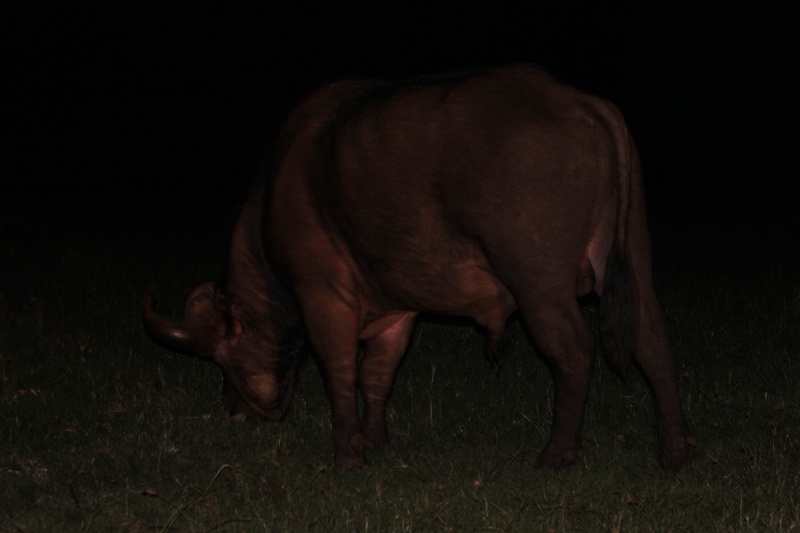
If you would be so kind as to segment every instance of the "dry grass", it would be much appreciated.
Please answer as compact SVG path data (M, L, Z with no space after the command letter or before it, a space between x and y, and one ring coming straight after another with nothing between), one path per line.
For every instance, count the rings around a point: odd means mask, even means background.
M658 471L653 412L649 390L636 372L623 384L599 359L588 406L584 437L585 461L562 473L535 472L531 464L548 437L552 380L517 322L511 323L502 372L495 376L481 354L481 337L466 321L421 321L395 385L388 418L393 446L391 454L369 453L366 468L343 473L333 469L329 409L316 364L308 360L301 370L299 391L287 419L281 424L238 424L230 420L217 400L222 378L214 365L166 353L148 342L141 332L137 307L148 283L157 279L164 305L177 315L192 287L222 272L227 228L210 230L219 221L164 215L127 219L125 227L110 216L98 224L92 217L27 215L13 212L0 242L0 531L100 530L106 531L789 531L800 527L800 290L797 252L789 248L790 226L770 220L662 219L655 227L657 292L676 325L681 394L699 445L693 462L683 472ZM589 303L585 314L596 323L596 308Z

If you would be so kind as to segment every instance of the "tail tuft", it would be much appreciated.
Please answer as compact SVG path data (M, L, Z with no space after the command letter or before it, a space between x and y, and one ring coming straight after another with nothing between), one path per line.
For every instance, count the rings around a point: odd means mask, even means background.
M619 373L624 379L632 356L635 351L637 318L635 303L634 287L628 263L623 249L615 239L607 264L601 301L601 338L607 360Z

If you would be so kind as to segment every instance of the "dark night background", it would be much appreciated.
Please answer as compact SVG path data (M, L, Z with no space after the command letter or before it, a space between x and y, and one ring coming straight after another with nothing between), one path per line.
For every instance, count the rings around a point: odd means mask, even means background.
M687 531L791 530L800 520L800 215L798 200L800 22L787 2L638 1L578 3L567 0L469 3L328 2L325 8L302 0L265 0L261 2L13 0L0 3L3 157L0 167L0 530L248 531L260 528L292 531L431 531L665 530ZM540 64L562 81L615 102L625 117L641 154L652 236L656 294L675 327L675 358L681 401L699 445L681 474L657 468L656 420L643 374L632 369L625 383L612 376L608 359L597 358L584 423L584 460L562 474L534 473L533 462L551 426L553 379L517 319L511 319L502 372L481 357L481 339L471 320L423 317L398 375L387 416L393 453L367 452L368 467L348 474L334 472L329 409L321 374L312 362L301 367L295 399L283 424L238 425L222 412L223 375L215 365L167 353L145 337L140 306L149 285L155 285L157 313L180 317L192 288L223 275L232 226L268 147L291 109L319 85L347 77L397 78L521 62ZM586 297L582 311L595 331L601 322L598 300Z
M221 3L162 3L158 8L136 2L74 2L57 4L27 3L4 10L7 67L4 129L13 137L5 146L0 208L58 212L64 217L96 217L105 227L124 226L127 218L165 210L203 216L220 212L229 230L235 208L246 193L264 149L292 107L321 83L349 77L405 77L441 71L522 62L539 63L565 82L614 101L623 112L640 148L651 213L697 214L709 211L727 216L766 215L793 210L797 200L791 189L797 179L798 104L791 75L800 63L795 43L796 19L777 3L722 9L700 2L683 9L673 2L590 7L568 2L528 3L524 9L503 8L493 2L478 8L430 3L422 9L381 3L358 7L344 3L322 8L301 2Z

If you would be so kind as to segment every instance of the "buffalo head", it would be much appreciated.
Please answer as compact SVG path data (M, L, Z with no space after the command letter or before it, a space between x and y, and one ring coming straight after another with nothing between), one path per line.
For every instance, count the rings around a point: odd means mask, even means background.
M236 419L259 419L278 420L282 418L293 395L296 371L304 346L302 329L292 320L288 320L284 310L273 304L266 313L259 313L245 300L234 295L223 294L215 283L206 283L194 290L187 301L184 319L175 320L162 317L153 308L153 288L148 292L142 304L144 329L152 340L166 349L187 355L213 360L224 372L223 404Z

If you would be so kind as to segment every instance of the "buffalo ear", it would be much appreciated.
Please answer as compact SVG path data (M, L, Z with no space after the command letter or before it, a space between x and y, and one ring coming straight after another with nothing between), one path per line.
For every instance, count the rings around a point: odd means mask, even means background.
M204 314L213 308L217 290L215 283L208 282L201 285L194 290L188 298L185 309L185 317L188 318Z
M230 346L235 347L238 343L243 331L242 320L238 317L241 313L242 303L238 297L231 295L220 295L216 303L218 312L222 319L225 326L224 338Z

